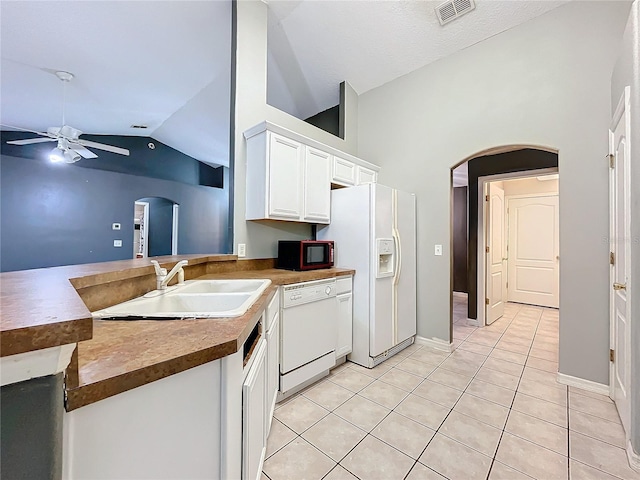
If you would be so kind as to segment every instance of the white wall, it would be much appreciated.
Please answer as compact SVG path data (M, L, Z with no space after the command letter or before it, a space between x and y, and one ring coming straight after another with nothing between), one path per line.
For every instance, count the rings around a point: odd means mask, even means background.
M608 174L606 161L610 107L611 73L630 6L628 2L586 2L574 1L551 12L359 96L358 154L382 166L379 182L417 193L418 234L418 275L418 335L449 340L450 303L450 252L440 257L433 256L433 244L450 245L450 168L466 158L491 147L517 144L538 145L557 149L559 153L560 193L560 241L561 273L560 372L608 384L608 243L602 240L608 235Z
M235 19L237 32L235 109L234 154L234 251L237 251L237 243L246 243L247 258L269 258L277 256L277 239L298 239L309 238L311 231L309 224L298 224L291 222L245 222L246 188L246 144L242 133L257 124L266 120L351 154L357 154L357 113L358 97L348 84L346 89L345 138L344 140L275 108L267 104L267 4L258 0L242 0L235 3Z
M631 400L631 440L635 453L640 455L640 269L640 187L640 119L640 2L636 0L633 4L625 30L619 58L612 77L611 100L612 114L615 109L626 85L631 87L631 132L630 137L631 159L631 240L632 244L631 253L631 277L630 282L631 316L631 343L634 347L632 351L631 377L632 379L630 396Z

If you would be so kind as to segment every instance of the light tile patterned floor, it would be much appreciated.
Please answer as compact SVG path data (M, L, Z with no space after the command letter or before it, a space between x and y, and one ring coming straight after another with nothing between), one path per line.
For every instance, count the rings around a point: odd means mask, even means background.
M417 480L422 479L481 480L554 479L572 480L609 479L640 480L640 475L629 468L624 450L624 434L614 405L608 397L556 383L558 339L558 310L507 303L504 317L482 329L467 325L466 298L455 295L454 303L454 352L450 354L414 344L371 371L349 362L332 371L330 376L277 406L263 470L263 479L280 480L318 479L339 480L344 479Z

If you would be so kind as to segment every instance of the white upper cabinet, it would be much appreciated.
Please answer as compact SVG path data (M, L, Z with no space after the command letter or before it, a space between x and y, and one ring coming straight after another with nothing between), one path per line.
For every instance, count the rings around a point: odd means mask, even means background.
M260 219L299 220L302 213L302 176L303 145L295 141L270 132L265 132L247 141L247 195L246 218L250 220Z
M358 165L357 168L357 185L372 183L377 183L377 172L371 169Z
M332 183L344 186L352 186L356 184L356 165L352 162L343 158L334 155L332 165Z
M269 134L269 150L268 159L269 163L268 180L268 215L272 218L299 219L301 211L301 194L302 186L300 181L302 169L301 162L303 147L300 143L290 140L275 134Z
M331 185L350 186L376 181L378 167L339 150L268 122L264 122L244 132L247 144L246 187L246 220L260 220L269 219L321 224L330 223L330 195Z
M304 172L304 208L303 219L305 222L318 223L329 223L330 217L330 182L331 157L328 153L309 147L305 147Z

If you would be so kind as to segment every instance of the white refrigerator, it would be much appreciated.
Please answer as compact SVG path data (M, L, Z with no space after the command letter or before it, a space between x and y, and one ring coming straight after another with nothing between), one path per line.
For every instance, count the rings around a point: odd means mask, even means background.
M415 195L403 192L378 184L367 184L359 186L333 190L331 194L331 223L317 231L318 240L335 240L334 264L338 267L355 269L353 288L353 350L349 357L352 362L371 368L413 343L416 332L416 206Z

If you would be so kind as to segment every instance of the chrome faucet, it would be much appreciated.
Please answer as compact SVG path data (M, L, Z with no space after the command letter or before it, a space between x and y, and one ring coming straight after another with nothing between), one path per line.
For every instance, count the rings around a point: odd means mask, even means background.
M187 265L189 261L185 260L179 261L167 275L167 268L162 268L156 260L151 261L155 269L157 285L157 290L165 290L168 284L175 275L178 274L178 284L184 284L184 273L183 266Z

